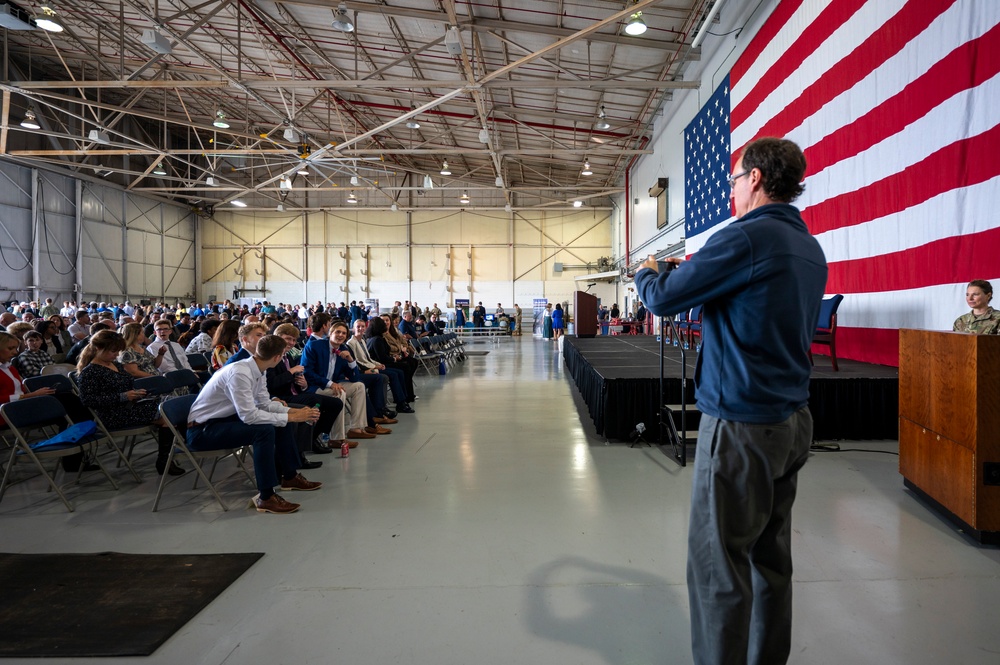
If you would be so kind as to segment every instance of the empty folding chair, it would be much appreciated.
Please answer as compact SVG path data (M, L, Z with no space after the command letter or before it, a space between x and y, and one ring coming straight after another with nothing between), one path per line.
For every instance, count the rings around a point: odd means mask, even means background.
M40 374L44 376L52 374L67 376L70 372L75 370L75 365L64 363L56 363L42 367Z
M211 479L219 460L231 456L250 481L254 483L254 478L246 466L243 458L239 453L243 446L236 445L230 449L203 451L193 451L188 448L186 442L186 432L190 410L197 396L192 394L168 399L160 404L159 411L172 435L172 444L166 465L168 469L179 454L189 460L195 471L195 489L199 478L203 480L224 510L229 510ZM157 511L164 487L170 481L166 473L161 477L152 510ZM210 473L206 474L198 460L212 458L214 462Z
M167 373L162 376L170 381L171 393L180 388L186 388L192 393L197 392L200 387L201 382L198 376L194 371L186 369L179 369Z
M51 473L44 467L43 460L56 459L94 450L98 438L95 424L90 422L73 425L61 403L53 396L40 396L7 403L0 406L0 416L7 424L13 439L12 447L0 487L0 500L2 500L16 464L30 461L46 479L70 512L75 510L55 480L55 475L58 471L58 462ZM116 490L118 486L95 455L97 466ZM84 471L83 464L77 474L76 483Z

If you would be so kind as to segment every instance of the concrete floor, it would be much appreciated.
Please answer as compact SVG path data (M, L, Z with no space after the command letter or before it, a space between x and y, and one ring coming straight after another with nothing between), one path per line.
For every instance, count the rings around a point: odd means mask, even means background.
M417 415L402 416L392 435L361 444L346 461L323 455L324 467L306 475L326 483L321 492L293 494L304 510L292 516L261 515L243 508L252 491L235 477L223 487L233 509L224 513L207 492L192 492L187 482L171 486L160 513L150 513L156 476L147 458L143 485L126 480L118 493L93 483L72 492L78 510L70 515L36 480L15 486L0 504L1 550L9 552L74 552L107 551L174 553L261 551L267 555L148 659L114 659L114 663L192 664L490 664L691 663L684 561L690 469L680 469L654 448L631 448L598 439L553 345L528 337L505 342L486 357L472 358L445 377L419 375ZM849 442L843 446L876 452L815 453L800 475L793 542L796 570L793 664L1000 664L1000 632L995 612L1000 592L1000 550L974 544L903 489L893 442Z

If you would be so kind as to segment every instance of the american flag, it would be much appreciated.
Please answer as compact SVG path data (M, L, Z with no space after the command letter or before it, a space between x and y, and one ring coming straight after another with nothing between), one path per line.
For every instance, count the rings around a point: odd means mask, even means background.
M898 364L898 328L950 330L954 319L967 311L963 295L970 279L988 279L1000 287L1000 51L1000 0L782 0L738 59L729 74L731 166L742 147L759 136L784 136L802 146L808 163L805 194L795 203L826 253L830 268L826 292L846 295L838 315L838 356L892 365ZM712 233L688 233L687 253L697 251Z
M730 168L730 109L729 76L723 82L685 130L684 136L685 154L685 224L686 238L689 239L730 218L731 214L730 193L727 180Z

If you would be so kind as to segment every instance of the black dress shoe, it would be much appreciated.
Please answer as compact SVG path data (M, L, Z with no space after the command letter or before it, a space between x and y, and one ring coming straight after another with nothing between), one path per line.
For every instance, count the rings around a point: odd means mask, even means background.
M323 442L315 441L312 446L312 452L315 454L329 454L333 452L333 449Z
M323 463L320 461L314 461L303 458L300 468L307 470L315 469L321 467Z
M397 414L397 412L387 408L382 414L384 417L392 419L393 417L394 419Z
M185 470L178 465L176 461L172 461L170 468L166 469L166 463L158 461L156 463L156 470L159 475L163 475L166 470L169 476L180 476L185 474Z
M403 404L397 405L397 413L403 413L410 414L415 413L414 409L404 402Z

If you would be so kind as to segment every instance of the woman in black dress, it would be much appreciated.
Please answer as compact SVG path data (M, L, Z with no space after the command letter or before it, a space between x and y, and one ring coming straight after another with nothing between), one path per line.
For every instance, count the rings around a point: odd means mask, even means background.
M366 344L369 354L374 361L382 364L389 368L393 368L401 370L404 376L404 388L407 394L407 402L415 401L415 396L413 384L413 377L416 369L414 361L411 365L395 346L391 345L387 338L391 334L384 319L380 317L372 317L365 332Z
M116 359L119 353L125 350L126 344L122 336L112 330L102 330L95 334L82 354L77 366L80 397L83 404L93 409L104 424L111 431L163 424L158 414L159 400L147 399L146 390L134 388L134 379ZM168 429L161 427L159 435L159 448L156 466L158 473L163 474L170 449L172 438ZM185 472L175 464L170 470L170 475L179 475Z

